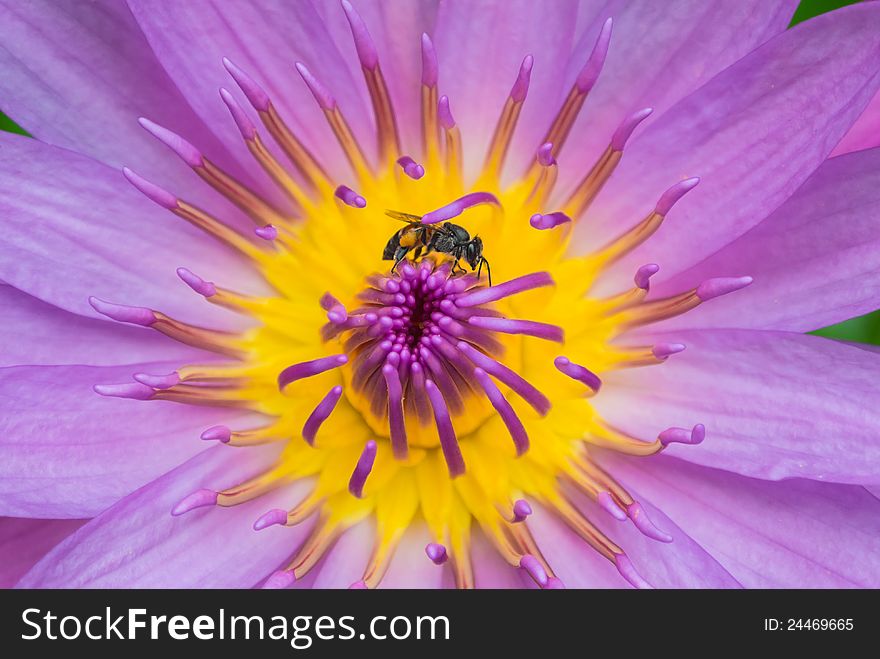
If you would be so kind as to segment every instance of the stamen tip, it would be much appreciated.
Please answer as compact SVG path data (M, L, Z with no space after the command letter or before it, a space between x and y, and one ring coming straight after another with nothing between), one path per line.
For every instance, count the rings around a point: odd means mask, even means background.
M634 280L635 286L643 290L648 291L650 278L659 272L660 266L657 264L652 263L641 266L636 273Z
M544 167L548 167L557 164L552 152L553 150L553 143L547 141L538 148L536 157L539 164Z
M217 505L218 493L209 489L199 489L183 498L171 511L171 516L179 516L196 508Z
M180 376L176 371L166 375L154 375L143 373L136 373L132 376L136 381L149 387L162 390L171 388L180 383Z
M668 358L669 356L680 353L686 349L686 345L679 343L660 343L652 346L652 353L657 359L664 360Z
M173 151L187 164L192 167L199 167L204 164L203 157L201 153L196 147L176 133L144 117L140 117L138 121L140 125L153 135L157 139Z
M437 543L429 543L425 548L425 552L429 559L436 565L443 565L448 559L448 555L446 547L444 545Z
M427 33L422 33L421 38L422 70L422 76L421 81L424 86L429 87L435 87L438 82L439 70L435 47L430 37Z
M336 107L336 101L327 88L315 78L304 64L300 62L296 62L295 67L300 74L306 84L321 108L327 111L333 111Z
M666 216L671 209L684 195L695 187L700 181L700 177L693 177L681 181L677 183L664 192L660 199L655 207L654 212L662 216Z
M201 440L210 441L219 441L222 443L227 443L231 440L232 432L230 428L224 425L216 425L207 429L201 433L200 438Z
M673 542L673 537L659 529L650 520L639 502L634 502L627 506L627 515L642 534L648 537L661 542L668 543Z
M288 517L288 511L276 508L268 511L262 515L254 522L253 527L254 531L259 531L274 525L282 525L286 524Z
M456 123L451 111L448 96L444 95L439 98L438 105L438 119L442 127L446 130L451 130L455 127Z
M262 587L262 589L283 589L291 586L297 581L293 570L288 569L286 570L280 570L273 573L267 578Z
M276 227L271 224L256 228L253 232L260 238L267 241L273 241L277 239L278 235L278 231Z
M219 91L220 95L242 136L246 140L253 140L256 134L256 129L240 105L228 90L221 87Z
M157 204L169 210L173 210L177 208L178 204L178 199L171 193L166 190L142 177L127 167L122 167L123 174L128 181L139 191L152 201Z
M564 584L558 577L553 577L548 579L547 583L544 587L544 589L564 589L566 588Z
M510 99L516 103L522 103L526 98L530 83L530 78L534 62L533 55L526 55L521 65L515 82L510 93Z
M88 299L90 305L99 313L119 322L130 323L147 327L152 325L156 320L155 313L149 308L124 305L107 302L91 295Z
M709 279L703 282L697 287L696 292L697 297L703 302L737 291L749 285L753 282L753 278L748 275L743 277L725 277Z
M524 554L520 560L520 567L524 569L541 588L545 588L548 584L549 578L544 568L538 560L532 554Z
M513 523L519 523L525 520L533 511L529 503L524 499L519 499L514 503L513 510L514 516Z
M609 46L613 24L612 18L610 16L602 26L599 35L589 58L587 62L579 74L575 84L580 93L584 94L590 91L597 81L605 62Z
M614 134L611 141L611 148L616 151L622 151L637 126L653 112L653 108L645 108L636 112L623 121Z
M378 63L378 55L372 39L362 18L348 0L342 0L342 6L348 20L356 48L359 60L363 68L370 70L374 70Z
M270 103L269 97L263 89L258 85L241 69L225 56L222 61L224 67L229 73L235 81L253 107L260 112L268 110Z
M601 508L607 512L613 517L619 521L624 521L628 518L626 512L618 505L609 492L605 491L602 491L597 494L597 502Z
M641 589L652 589L652 587L645 579L641 577L635 569L630 560L625 554L620 553L614 555L614 563L618 571L626 581L636 588Z
M344 185L339 185L334 192L334 195L347 205L356 208L362 208L366 207L367 203L365 198L357 193L352 189Z
M199 294L207 298L215 295L217 291L214 283L205 280L186 268L182 267L176 269L177 276L194 291Z
M93 391L101 396L108 397L122 398L136 400L149 400L153 398L155 391L152 387L146 385L139 382L134 383L114 384L94 384Z

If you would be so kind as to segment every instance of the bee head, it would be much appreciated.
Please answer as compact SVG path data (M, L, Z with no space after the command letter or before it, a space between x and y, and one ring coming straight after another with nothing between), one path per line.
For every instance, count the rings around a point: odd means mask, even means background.
M483 248L483 241L476 235L466 246L464 257L472 269L476 269L482 258Z

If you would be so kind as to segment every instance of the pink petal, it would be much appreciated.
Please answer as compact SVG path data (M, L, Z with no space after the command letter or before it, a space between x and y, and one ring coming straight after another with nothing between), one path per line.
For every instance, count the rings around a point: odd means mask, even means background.
M754 278L753 284L741 292L723 297L692 312L658 325L662 329L701 327L742 327L807 331L830 325L875 310L880 292L880 149L870 149L828 160L778 209L765 220L706 260L656 287L652 293L662 296L694 287L707 278L733 273L748 274Z
M594 401L597 410L611 425L650 441L668 427L690 427L698 423L706 424L706 440L698 446L670 445L665 452L693 463L730 470L744 475L773 480L798 477L847 483L880 483L880 445L876 440L880 421L880 355L819 337L784 332L718 329L682 331L660 336L674 337L687 345L687 350L660 366L619 372L605 377L606 385Z
M266 508L293 506L303 486L282 488L248 503L230 508L211 507L192 511L179 517L170 516L170 510L184 496L201 487L216 489L232 486L267 469L277 458L279 447L270 445L241 450L221 445L207 450L126 497L91 521L53 550L20 581L19 587L116 588L247 588L255 585L284 564L307 530L308 525L292 529L275 527L255 533L252 523Z
M128 400L101 396L92 391L93 384L132 382L132 373L169 373L178 364L161 362L120 366L95 367L83 366L21 366L0 368L0 397L4 402L4 412L0 421L0 514L46 518L73 518L94 516L121 498L206 448L198 435L206 428L219 423L238 425L248 423L247 415L241 411L185 406L172 402Z
M0 564L0 588L11 588L20 578L24 574L50 550L85 523L85 520L51 520L3 517L0 520L0 555L4 556Z

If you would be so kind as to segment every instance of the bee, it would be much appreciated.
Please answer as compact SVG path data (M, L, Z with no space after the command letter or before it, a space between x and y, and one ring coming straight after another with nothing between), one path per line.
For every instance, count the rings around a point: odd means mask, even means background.
M382 255L383 260L393 260L392 274L411 251L415 260L432 252L447 254L453 258L452 273L458 268L464 273L465 271L458 261L463 260L470 266L471 271L476 271L479 279L483 265L486 266L490 288L492 284L490 264L483 254L483 241L478 235L471 238L466 229L450 222L445 222L435 225L422 224L420 216L386 209L386 215L408 224L399 230L388 240Z

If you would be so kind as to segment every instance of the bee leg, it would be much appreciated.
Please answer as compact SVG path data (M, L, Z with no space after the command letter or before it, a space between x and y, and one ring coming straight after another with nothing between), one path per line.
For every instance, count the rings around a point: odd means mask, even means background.
M394 255L394 260L395 262L390 271L392 274L395 273L397 266L405 259L408 252L410 248L404 246L400 246L396 251Z
M478 280L481 273L482 266L485 264L487 271L488 278L489 282L489 287L493 286L492 285L492 281L491 270L490 265L487 259L481 257L477 273Z

